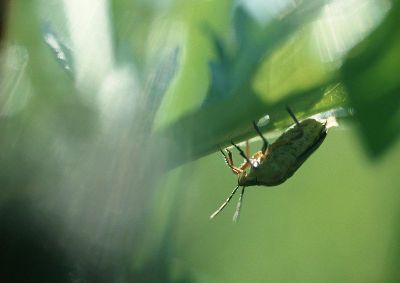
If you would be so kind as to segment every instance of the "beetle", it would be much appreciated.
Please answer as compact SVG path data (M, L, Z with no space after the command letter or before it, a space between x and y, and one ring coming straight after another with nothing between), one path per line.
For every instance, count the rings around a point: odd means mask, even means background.
M238 178L238 184L226 200L210 217L212 219L222 211L230 201L239 188L242 187L235 213L233 217L233 221L237 221L239 217L245 190L246 187L255 186L276 186L283 183L294 174L297 170L307 159L322 143L326 137L328 128L332 125L337 125L335 120L331 123L329 118L323 121L312 118L308 118L299 122L290 108L286 107L289 114L295 123L283 132L276 141L270 144L261 132L257 125L253 120L253 126L257 134L260 136L263 143L261 150L249 157L249 145L246 141L246 153L237 145L231 140L231 144L238 150L240 155L245 159L244 163L237 167L233 163L232 152L228 149L220 150L227 165ZM249 168L248 172L245 170Z

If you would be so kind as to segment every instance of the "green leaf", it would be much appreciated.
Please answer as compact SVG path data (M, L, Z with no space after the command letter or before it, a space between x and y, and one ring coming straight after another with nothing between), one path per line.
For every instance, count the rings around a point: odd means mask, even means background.
M378 157L385 153L396 140L400 132L400 82L399 78L400 70L400 31L398 27L400 15L400 5L398 1L394 1L393 6L389 13L379 27L351 51L342 68L343 80L348 91L350 100L356 111L356 116L359 122L361 132L366 146L372 157Z
M299 33L305 25L316 15L324 5L324 1L317 1L312 4L308 3L299 6L282 18L273 20L266 27L259 27L251 18L240 9L234 25L239 45L232 48L233 54L226 59L229 53L219 39L213 36L211 38L217 51L217 62L211 63L212 83L208 93L208 97L200 108L193 112L184 114L180 119L170 126L162 129L154 134L154 148L159 148L162 153L169 155L167 167L173 167L216 151L229 144L231 139L239 141L255 136L251 121L255 121L268 114L272 121L268 126L268 131L280 130L292 123L285 109L286 105L290 105L301 119L302 118L337 107L346 105L346 97L345 92L341 87L334 72L327 73L301 88L292 88L276 97L273 93L259 94L259 89L254 90L254 82L259 72L260 67L279 50L286 41ZM302 56L303 52L297 55Z

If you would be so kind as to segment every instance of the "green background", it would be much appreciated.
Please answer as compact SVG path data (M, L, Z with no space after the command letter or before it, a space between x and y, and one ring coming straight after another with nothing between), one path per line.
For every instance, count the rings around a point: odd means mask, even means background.
M341 128L331 130L325 142L292 178L277 188L253 187L246 190L241 218L237 225L231 222L236 202L236 198L216 220L210 221L208 217L228 195L236 183L236 178L225 165L220 155L216 153L174 172L179 175L179 179L169 186L170 191L179 190L175 205L177 224L173 242L176 263L192 270L200 282L398 282L399 278L398 208L400 179L397 166L400 159L400 148L398 142L383 159L377 162L366 157L352 125L345 125Z

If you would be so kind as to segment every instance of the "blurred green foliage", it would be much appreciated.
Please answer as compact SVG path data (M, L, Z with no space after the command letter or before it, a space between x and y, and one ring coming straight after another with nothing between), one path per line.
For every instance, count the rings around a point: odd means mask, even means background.
M397 75L400 71L398 62L400 62L400 34L397 28L398 22L400 15L400 5L398 1L394 1L393 6L389 13L379 27L350 52L343 66L343 77L351 99L356 110L364 140L372 156L379 156L385 152L396 140L400 132L400 82Z
M65 282L400 282L398 267L400 261L399 234L399 177L397 171L399 156L399 33L397 27L400 9L398 1L279 1L220 1L184 0L168 1L126 0L70 1L18 0L9 2L0 22L0 149L0 281ZM293 122L284 109L289 104L300 119L324 112L338 116L341 127L330 131L326 141L292 178L278 188L252 188L245 197L242 217L239 225L231 225L231 207L213 222L208 217L236 184L236 180L216 152L232 139L238 142L256 136L250 123L268 115L268 123L262 128L270 140ZM253 143L252 152L259 148L259 143Z

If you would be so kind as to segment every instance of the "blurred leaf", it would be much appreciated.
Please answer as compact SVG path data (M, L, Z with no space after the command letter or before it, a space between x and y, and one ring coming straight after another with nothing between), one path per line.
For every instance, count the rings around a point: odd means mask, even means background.
M208 103L222 98L229 93L227 90L229 86L229 71L231 67L231 59L220 37L213 31L208 27L206 31L210 37L215 49L215 52L217 56L216 60L210 63L211 78L212 80L209 92L207 96L205 101Z
M398 27L400 16L400 6L399 1L394 1L393 6L386 18L378 28L369 36L354 48L350 53L342 68L343 76L343 80L348 91L351 102L355 109L366 145L372 157L379 157L389 149L394 143L400 132L400 82L399 78L400 68L400 31Z
M306 23L315 16L324 5L326 1L313 1L315 2L300 5L281 18L273 19L267 26L263 27L241 6L236 7L233 17L233 32L236 39L232 42L233 50L230 55L227 46L215 33L209 32L215 49L217 54L217 61L211 63L212 80L210 90L204 103L209 103L213 101L235 95L235 92L244 87L250 88L251 82L258 69L263 62L263 58L271 55L279 46L283 42L292 36L296 32ZM245 91L242 95L248 95Z
M113 22L113 29L115 40L115 48L117 52L117 59L125 63L127 59L132 60L139 70L144 69L141 67L145 66L146 53L148 46L148 36L152 27L152 21L154 20L157 11L151 3L144 1L118 0L112 0L110 3L110 10Z
M233 22L233 26L235 31L236 38L236 42L238 46L238 50L239 52L251 47L252 44L259 39L263 32L263 28L249 12L247 12L243 6L239 6L235 11Z

